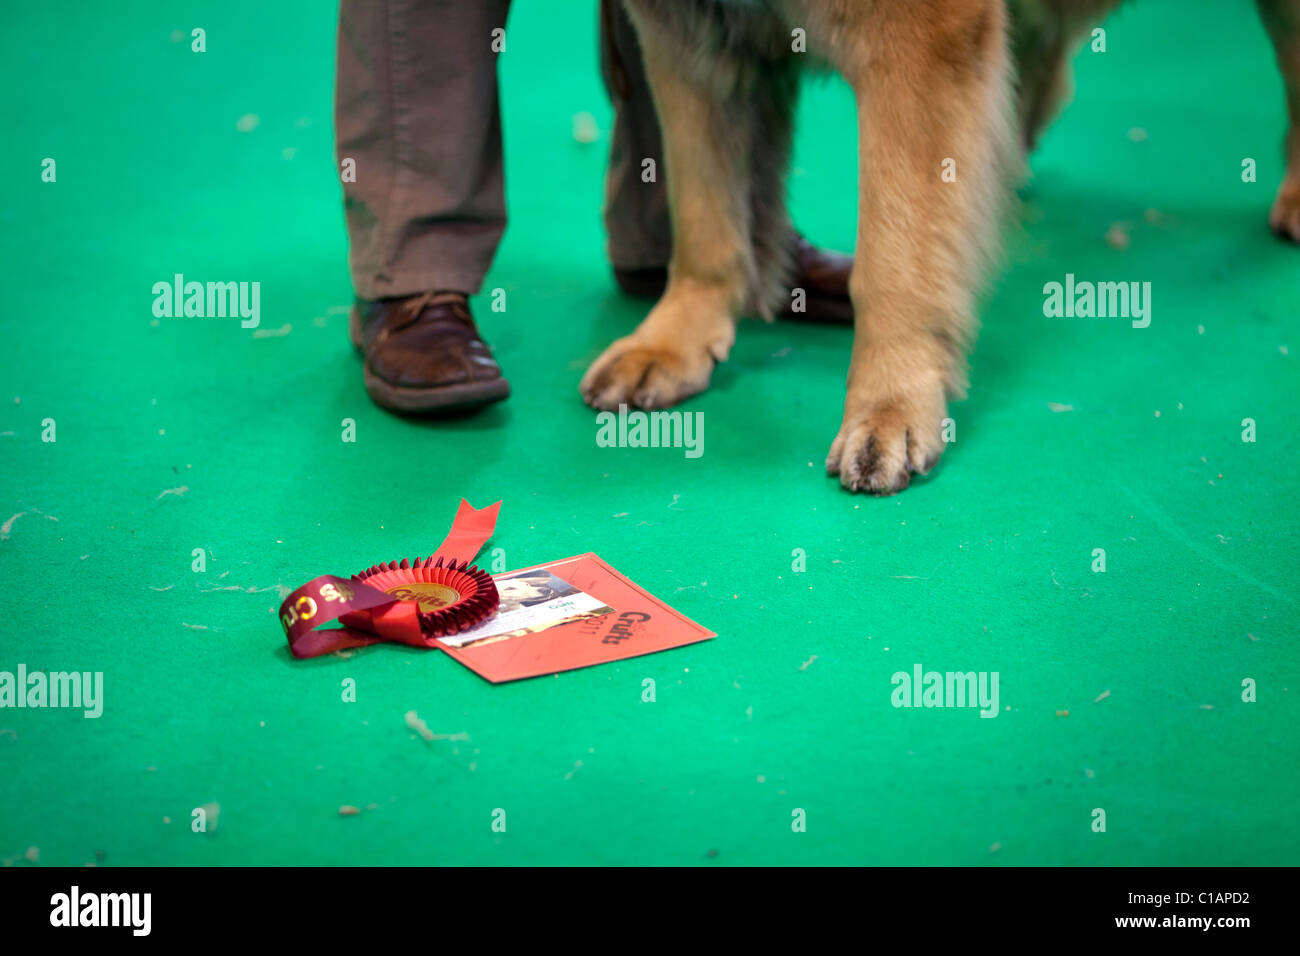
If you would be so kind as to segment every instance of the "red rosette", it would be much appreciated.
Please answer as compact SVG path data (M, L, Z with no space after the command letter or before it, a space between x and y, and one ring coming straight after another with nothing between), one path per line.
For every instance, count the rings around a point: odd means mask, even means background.
M400 600L418 603L418 616L421 632L427 638L436 638L461 632L480 623L493 613L499 605L499 595L494 582L488 573L467 563L431 556L424 559L395 561L377 565L354 575L352 579L391 595Z

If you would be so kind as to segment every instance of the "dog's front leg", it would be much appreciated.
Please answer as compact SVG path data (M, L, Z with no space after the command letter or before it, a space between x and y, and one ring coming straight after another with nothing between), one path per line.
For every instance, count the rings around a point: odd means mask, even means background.
M953 0L933 20L899 4L873 4L870 20L854 33L863 49L841 48L835 59L855 90L859 106L860 196L857 246L850 288L855 310L855 334L842 424L830 450L826 468L849 490L889 495L908 486L911 474L928 472L942 452L946 394L963 395L966 382L965 351L975 327L974 307L979 277L997 241L999 203L1006 193L1005 168L1014 152L1010 130L1003 13L1001 0Z
M613 410L623 403L649 409L670 406L707 388L715 362L725 360L734 341L736 318L748 294L752 259L749 243L744 127L724 105L717 91L693 80L686 67L692 58L670 31L659 26L653 16L640 17L631 5L663 134L673 233L673 246L668 285L661 299L633 333L612 343L590 367L579 386L584 400L593 407Z
M1286 172L1270 213L1270 227L1281 237L1300 244L1300 0L1257 0L1261 15L1273 43L1284 83L1289 116L1289 127L1286 140Z

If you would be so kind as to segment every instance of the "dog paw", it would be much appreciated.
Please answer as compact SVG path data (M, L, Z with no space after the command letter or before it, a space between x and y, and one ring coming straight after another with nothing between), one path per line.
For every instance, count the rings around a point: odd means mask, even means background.
M832 445L826 463L828 475L838 475L845 489L877 495L890 495L908 488L912 474L925 474L933 468L944 448L941 433L945 406L941 391L937 396L918 401L903 399L887 399L874 404L864 413L846 415L839 432Z
M1269 221L1272 231L1280 237L1295 243L1300 243L1300 183L1293 183L1284 182L1278 193L1272 208Z
M580 391L585 402L593 408L616 411L621 403L643 409L666 408L708 388L715 360L707 349L690 350L674 346L643 344L633 335L615 342L591 365L580 383Z

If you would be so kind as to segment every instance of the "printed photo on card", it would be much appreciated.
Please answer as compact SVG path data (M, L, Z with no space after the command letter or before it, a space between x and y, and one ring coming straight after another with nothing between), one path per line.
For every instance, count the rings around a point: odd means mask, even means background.
M500 597L500 605L494 614L475 628L439 639L443 643L460 649L537 633L566 623L610 613L613 609L597 598L544 569L532 569L507 574L494 578Z

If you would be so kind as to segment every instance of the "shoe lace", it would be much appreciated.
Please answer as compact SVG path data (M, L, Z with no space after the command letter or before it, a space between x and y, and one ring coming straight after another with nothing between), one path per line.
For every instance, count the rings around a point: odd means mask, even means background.
M472 318L465 303L465 298L461 293L433 291L424 293L408 301L404 306L404 321L390 328L393 332L406 328L418 322L428 308L440 305L449 305L453 316L473 328ZM445 317L445 312L437 317Z

